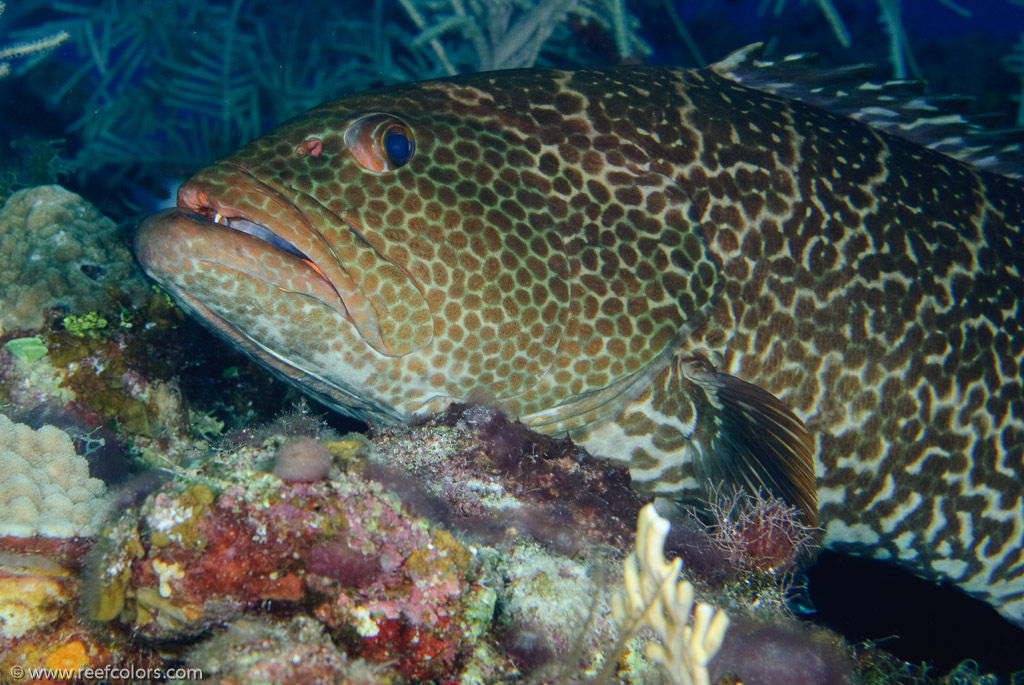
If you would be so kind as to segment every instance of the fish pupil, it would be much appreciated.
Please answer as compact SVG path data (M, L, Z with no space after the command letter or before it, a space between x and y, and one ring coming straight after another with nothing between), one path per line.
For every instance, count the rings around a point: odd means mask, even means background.
M411 138L403 130L396 128L390 128L385 133L382 141L384 151L393 165L400 166L408 162L412 155L413 151L413 146Z

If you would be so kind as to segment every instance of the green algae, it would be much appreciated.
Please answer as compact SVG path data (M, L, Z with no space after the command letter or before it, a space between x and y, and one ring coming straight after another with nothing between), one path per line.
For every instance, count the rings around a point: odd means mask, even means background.
M62 319L62 323L68 332L78 337L95 337L101 334L107 327L108 321L95 310L80 316L70 315Z
M18 338L7 341L4 345L5 349L16 358L26 364L32 365L46 355L48 351L46 346L38 336L32 336L30 337Z

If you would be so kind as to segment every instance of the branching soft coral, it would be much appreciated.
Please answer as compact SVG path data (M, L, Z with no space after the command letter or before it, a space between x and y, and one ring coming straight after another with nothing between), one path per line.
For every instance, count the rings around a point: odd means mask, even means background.
M0 48L0 80L10 73L9 59L23 57L54 48L69 38L69 34L65 31L59 31L58 33L35 40L11 44ZM0 2L0 16L6 8L5 3Z
M620 61L649 55L652 49L638 36L639 22L627 12L623 0L532 0L516 2L505 0L488 2L452 0L447 4L401 0L401 5L421 33L413 39L413 46L429 45L445 72L451 75L462 72L517 68L534 66L549 40L555 45L566 42L567 26L573 21L581 25L592 24L612 36ZM456 36L456 40L442 43L441 36Z

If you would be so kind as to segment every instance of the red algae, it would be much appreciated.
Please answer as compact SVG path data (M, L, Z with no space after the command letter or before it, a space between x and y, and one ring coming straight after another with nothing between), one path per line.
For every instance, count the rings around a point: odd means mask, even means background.
M366 640L361 648L361 657L372 662L384 662L398 655L397 670L407 678L422 682L429 681L452 671L459 653L457 635L457 631L453 631L451 618L440 618L429 632L400 619L388 619L380 622L378 634Z

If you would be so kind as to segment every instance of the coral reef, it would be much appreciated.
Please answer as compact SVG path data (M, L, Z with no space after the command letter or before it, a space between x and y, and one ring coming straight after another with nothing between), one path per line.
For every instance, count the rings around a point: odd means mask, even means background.
M684 529L692 559L723 554L734 571L707 582L688 561L687 581L679 581L680 563L663 558L669 524L629 493L629 477L567 442L539 436L485 407L459 406L417 427L376 431L371 437L336 435L310 414L293 413L261 430L246 431L234 447L195 452L192 463L170 470L171 477L128 488L97 539L0 537L0 666L187 665L220 682L403 683L594 682L756 683L789 682L850 683L856 665L849 649L832 633L795 622L782 603L768 603L736 587L778 582L769 569L732 560L703 528ZM316 456L316 468L296 479L275 476L275 465L296 449ZM623 560L635 536L625 527L630 519L636 524L636 553ZM709 603L729 607L729 620Z
M309 618L297 617L282 626L265 620L241 619L228 624L224 632L201 644L187 656L189 666L199 669L204 679L215 678L221 682L244 683L301 683L305 685L373 685L399 681L397 674L386 666L372 666L361 660L351 660L335 646L321 624Z
M309 437L268 437L259 445L245 445L170 479L113 521L91 553L86 586L90 617L153 641L197 639L224 622L234 626L218 640L251 642L326 654L323 668L354 679L364 665L374 672L388 664L400 678L415 682L533 670L575 653L573 668L596 670L616 631L607 616L607 585L592 574L594 564L622 558L607 542L630 537L619 528L628 511L612 511L617 500L600 500L593 479L611 469L568 444L540 437L488 409L461 407L430 424L403 433L387 430L373 444L357 437L321 443ZM480 503L479 491L494 492L501 482L497 466L522 450L536 455L536 461L509 475L497 510ZM311 633L277 623L247 623L269 606L275 615L313 621L331 638L339 653ZM420 477L415 469L453 459L441 478L407 500L390 491ZM324 479L320 463L315 473L276 475L282 461L294 461L296 451L318 458L329 451L335 457ZM497 513L538 508L529 518L508 517L497 532ZM199 647L189 663L208 663L216 648ZM543 502L578 486L578 497L564 497L559 510ZM585 557L569 558L560 549L590 548ZM446 527L423 515L441 511ZM270 669L267 655L252 662ZM385 469L379 462L385 457L396 462ZM306 638L283 637L296 629ZM472 482L468 488L454 488L455 482ZM424 506L431 497L440 509Z
M465 656L463 635L467 624L465 599L472 577L470 552L449 533L404 510L400 501L377 484L334 470L331 479L314 482L286 481L261 471L267 452L247 448L230 456L231 467L214 477L174 479L150 494L139 508L127 511L111 525L107 541L94 549L88 592L96 597L90 612L94 619L129 625L135 634L157 640L193 638L203 635L212 626L235 620L270 604L289 614L304 605L333 636L370 663L385 663L404 653L395 668L406 678L425 680L453 674Z
M373 443L359 437L266 436L260 442L210 454L138 497L125 501L90 550L80 582L86 620L97 622L112 641L129 634L142 644L161 644L166 654L232 682L293 681L312 682L495 682L529 673L596 674L617 633L608 611L615 572L622 555L609 541L628 543L629 534L620 530L626 512L613 510L620 500L599 498L594 475L611 469L570 445L539 436L487 409L462 406L427 426L378 435ZM326 477L284 481L272 472L275 458L296 448L333 455ZM461 454L433 487L420 490L407 502L381 481L405 487L425 464ZM480 504L478 492L499 484L498 465L524 451L536 459L510 476L497 511ZM495 536L495 512L538 507L537 520L512 521ZM564 498L560 510L544 501L577 486L584 496ZM459 466L477 486L453 489ZM420 512L432 497L446 524ZM289 419L286 425L320 432L320 423ZM610 490L629 485L612 471ZM167 650L167 645L196 643L186 651ZM228 647L236 657L229 663L220 656ZM379 462L385 455L397 462L386 469ZM545 516L556 517L544 526L536 522Z
M0 673L11 674L14 667L64 669L119 667L153 668L160 662L148 648L132 644L126 635L97 627L81 617L77 611L81 592L80 567L88 541L84 539L24 538L0 538ZM44 681L28 678L18 682L39 683Z
M520 673L533 679L593 676L598 672L618 634L610 615L609 571L601 555L592 553L582 558L565 557L535 543L520 543L505 551L496 560L503 583L499 596L500 606L496 616L498 646L507 654Z
M73 671L86 668L153 669L160 665L160 659L149 649L130 642L126 635L107 630L100 630L79 616L77 610L81 588L77 566L66 563L69 559L51 551L45 556L5 553L6 543L0 538L0 673L11 674L16 667L27 671L31 669L65 669ZM50 680L23 679L17 682L37 683L54 682Z
M214 436L224 424L211 412L216 407L240 421L253 418L261 401L257 388L266 386L269 380L254 381L243 358L216 346L205 356L206 345L189 346L194 340L208 340L208 334L175 309L164 294L148 285L114 224L77 196L55 185L18 191L0 210L0 341L0 403L13 406L7 412L18 421L41 425L33 416L45 412L51 421L61 421L77 441L96 431L109 431L98 443L113 440L109 430L116 430L121 442L143 438L135 445L143 450L152 439L164 441L158 461L166 459L168 442L182 446L189 431ZM208 399L198 408L189 400L200 396ZM220 375L234 363L232 378ZM215 358L217 366L210 369L209 358ZM197 369L190 378L185 369Z
M96 516L78 517L67 484L41 480L30 454L13 459L0 447L0 674L14 665L54 667L186 663L223 682L439 682L582 681L595 675L618 633L609 602L640 506L624 470L586 457L567 442L539 438L486 408L460 408L411 430L379 429L370 442L309 429L254 432L254 386L244 367L204 365L202 346L186 344L179 316L140 279L111 222L99 219L82 201L53 189L33 189L0 211L0 405L17 421L58 424L78 449L71 472L128 472L124 454L171 473L166 482L133 483L119 496L120 517L108 527L113 540L95 543L85 574L81 558L94 541L69 536L96 533ZM645 58L650 42L659 61L680 64L694 54L716 58L747 42L771 38L780 51L826 49L834 62L850 62L849 45L858 59L890 63L890 73L917 74L914 55L939 92L960 92L964 84L936 83L950 75L976 84L986 112L1009 104L996 60L1008 50L1001 42L928 44L896 3L774 2L770 20L732 20L739 6L711 3L632 3L616 0L411 0L399 3L318 3L305 11L267 0L141 3L112 0L101 4L12 3L4 21L32 25L30 34L5 32L0 52L0 77L29 65L68 34L38 22L41 13L64 12L77 17L73 40L33 71L42 78L7 78L5 131L32 123L23 154L0 159L0 176L36 166L16 182L57 177L60 137L67 137L79 182L102 187L94 202L144 186L150 192L301 110L346 92L437 74L538 63L562 67ZM728 608L732 624L709 671L713 681L850 683L849 651L832 636L788 618L781 583L804 558L802 531L770 502L765 507L725 506L710 537L693 520L674 522L666 547L678 540L686 574L703 599ZM633 639L611 678L644 683L659 675L643 657L646 632ZM289 454L287 434L317 456L276 479L274 457ZM927 682L894 663L889 671L863 675L864 682ZM941 0L934 12L957 17L984 10ZM965 665L942 682L993 682ZM675 32L652 38L668 12L689 50L684 57ZM1006 64L1018 78L1002 79L1020 92L1020 42ZM76 611L85 585L90 600L98 625ZM207 446L225 428L244 442ZM170 380L192 371L192 387ZM354 532L342 506L356 508ZM682 22L696 29L700 52Z
M116 320L120 310L113 305L121 300L129 307L140 305L149 290L130 253L118 236L116 226L78 196L58 186L43 186L13 193L0 211L0 331L37 330L44 325L48 310L59 310L65 313L84 314L97 309Z
M0 508L4 513L0 526L0 535L27 537L37 535L56 537L87 536L95 534L95 520L104 513L106 488L101 480L90 478L87 462L75 452L71 439L68 434L52 426L46 426L36 431L23 424L15 424L6 416L0 413Z
M466 528L485 543L495 544L510 536L524 535L569 555L596 544L609 544L624 550L633 538L634 523L642 503L630 485L628 470L618 463L589 456L569 440L559 440L534 433L496 411L483 406L454 404L446 412L410 429L382 427L374 435L375 450L370 457L378 466L367 473L402 494L404 500L449 524Z
M161 365L162 359L155 353L148 360L144 356L157 350L148 341L158 337L165 329L155 326L151 328L103 328L97 333L95 329L84 335L77 335L66 330L50 328L40 335L9 339L0 352L0 401L12 404L18 420L27 422L31 415L45 413L68 424L79 424L72 436L78 439L97 429L109 427L121 429L129 434L147 436L179 436L187 430L189 413L176 381L168 378L170 369Z
M4 557L4 564L0 572L0 638L7 639L21 638L30 631L44 629L56 621L66 608L74 594L72 587L74 581L71 571L49 561L45 558L37 558L36 563L41 568L27 568L30 557Z

